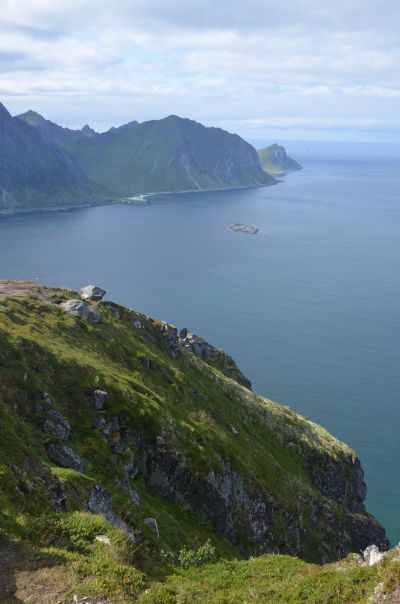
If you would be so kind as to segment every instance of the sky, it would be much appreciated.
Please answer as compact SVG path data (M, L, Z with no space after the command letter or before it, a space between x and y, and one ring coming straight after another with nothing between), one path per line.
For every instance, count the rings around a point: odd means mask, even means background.
M400 142L400 2L395 0L233 0L56 0L0 0L0 100L13 115L31 108L63 126L80 127L87 123L99 131L134 120L143 121L175 114L235 132L250 140L339 140Z

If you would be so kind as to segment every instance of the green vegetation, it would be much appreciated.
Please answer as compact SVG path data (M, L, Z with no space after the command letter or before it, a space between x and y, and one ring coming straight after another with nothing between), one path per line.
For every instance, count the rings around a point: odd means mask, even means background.
M217 128L208 128L191 120L171 116L161 120L155 120L109 132L90 139L82 139L69 148L88 176L95 182L111 192L120 196L127 196L142 192L175 191L260 185L274 182L272 178L262 171L255 149L238 136Z
M382 529L365 512L359 494L359 467L354 452L321 428L285 407L259 397L224 374L223 353L218 354L216 365L209 364L184 348L172 353L170 339L162 323L113 304L92 302L102 317L98 325L63 311L60 303L78 294L27 283L0 283L0 561L3 571L0 578L1 603L65 603L88 595L107 604L211 602L364 602L380 583L388 594L397 589L400 564L389 559L373 567L361 567L352 557L337 563L351 549L355 552L375 538L384 540ZM66 444L83 462L83 472L56 464L48 455L51 446L63 444L55 434L43 428L51 410L61 415L71 428ZM93 396L96 389L108 393L104 408L96 409ZM245 558L268 551L299 555ZM335 487L344 481L345 498ZM100 503L93 504L94 493L100 494Z

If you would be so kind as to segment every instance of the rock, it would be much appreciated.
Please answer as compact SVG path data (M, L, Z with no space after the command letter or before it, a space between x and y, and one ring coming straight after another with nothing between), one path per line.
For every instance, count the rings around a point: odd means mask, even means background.
M71 430L70 425L66 418L59 412L54 410L49 410L47 416L43 426L43 430L47 433L63 441L68 439Z
M83 469L83 463L80 457L76 454L73 451L70 447L64 445L52 443L47 447L47 453L49 457L53 462L62 467L67 468L73 469L82 473Z
M248 234L257 234L259 231L259 229L255 227L242 224L238 223L234 223L232 224L228 224L226 228L235 232L242 232Z
M106 535L96 535L95 538L96 541L103 543L109 546L111 546L111 542L110 538Z
M142 322L140 320L136 319L132 321L132 325L137 329L142 329L143 327Z
M156 535L157 539L161 538L160 537L159 529L158 526L157 522L155 518L145 518L143 522L147 525L150 530Z
M385 553L379 551L378 547L375 545L370 545L364 550L363 555L366 566L370 566L374 565L379 562L385 557Z
M53 404L52 400L48 392L44 392L43 395L42 399L44 403L50 406Z
M94 393L94 401L95 409L98 411L103 410L107 401L108 397L108 393L106 391L100 390L95 390Z
M64 311L79 317L87 319L95 324L100 322L101 318L100 313L92 308L88 303L81 300L76 299L72 299L65 302L60 305Z
M80 296L86 300L101 301L103 298L106 293L106 291L97 286L93 285L87 285L80 290Z
M127 523L114 512L111 498L100 485L95 485L92 489L88 503L88 509L94 513L100 514L110 523L123 531L129 539L136 543L136 539L133 530L129 527Z
M132 488L130 488L129 491L129 495L131 500L134 505L140 505L140 501L141 502L139 494Z
M180 343L188 350L209 364L216 364L223 373L243 386L251 390L251 382L242 372L231 357L223 351L218 349L212 345L203 338L191 332L190 332L185 328L180 331L179 338Z
M164 336L166 345L169 351L173 356L177 356L179 353L179 345L178 332L177 328L173 325L164 322L160 322L156 327L156 331Z

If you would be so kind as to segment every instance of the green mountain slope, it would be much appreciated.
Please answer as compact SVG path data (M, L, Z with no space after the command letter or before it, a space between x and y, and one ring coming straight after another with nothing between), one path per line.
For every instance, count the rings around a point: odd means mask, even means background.
M284 147L276 144L274 144L257 151L260 161L262 167L268 174L275 175L283 174L287 172L301 170L303 167L294 160L287 156L286 151Z
M145 192L195 190L270 184L275 181L262 170L257 154L253 147L238 136L217 128L207 128L194 121L173 116L164 119L151 121L128 128L120 128L92 138L79 141L70 148L85 172L92 180L115 194L126 196Z
M354 581L360 591L369 589L382 571L352 570L347 578L331 568L317 576L318 567L281 557L261 558L255 562L238 562L208 567L200 573L183 569L222 558L226 560L265 553L287 553L315 563L339 559L372 543L384 549L388 545L383 529L365 510L363 502L366 492L360 463L353 451L321 428L287 408L257 396L232 359L197 336L109 302L81 301L77 293L20 282L0 282L0 559L7 562L0 584L23 602L71 602L73 593L105 600L111 604L136 601L139 596L146 602L200 602L202 592L210 602L238 602L253 584L259 603L269 590L300 595L291 601L302 601L297 582L314 577L321 595L325 587L339 593ZM56 589L58 593L45 601L42 590ZM149 585L170 574L166 585ZM264 566L264 579L254 579ZM282 584L285 576L290 576L291 585ZM39 580L42 591L32 591ZM227 590L225 599L220 598L221 589Z
M51 121L46 119L39 114L31 110L30 110L22 114L15 116L20 120L37 129L42 135L46 139L61 146L66 146L78 140L95 136L97 133L86 124L81 130L74 130L62 127Z
M20 120L11 116L4 106L0 104L0 209L24 209L54 207L87 203L99 198L99 188L91 184L73 157L66 151L49 142L34 128Z

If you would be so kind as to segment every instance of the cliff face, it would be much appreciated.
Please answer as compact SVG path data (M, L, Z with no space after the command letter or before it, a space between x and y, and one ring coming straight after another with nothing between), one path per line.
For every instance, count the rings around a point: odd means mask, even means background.
M0 493L5 509L14 509L19 518L34 518L55 510L60 515L83 509L99 513L134 539L146 540L149 515L155 521L159 535L158 547L169 549L176 538L168 526L186 526L179 538L182 545L190 544L195 536L211 534L204 521L212 527L212 538L217 544L225 542L244 555L272 552L296 554L305 559L320 561L335 559L373 543L384 549L388 544L382 527L366 512L363 502L366 491L360 463L352 450L319 427L287 408L257 396L231 358L194 335L113 304L80 298L76 293L28 284L0 282L0 452L2 467ZM16 530L7 520L8 531Z
M93 201L98 195L98 189L89 182L82 170L70 154L47 141L37 130L26 123L10 115L4 106L0 104L0 209L14 209L76 205Z

